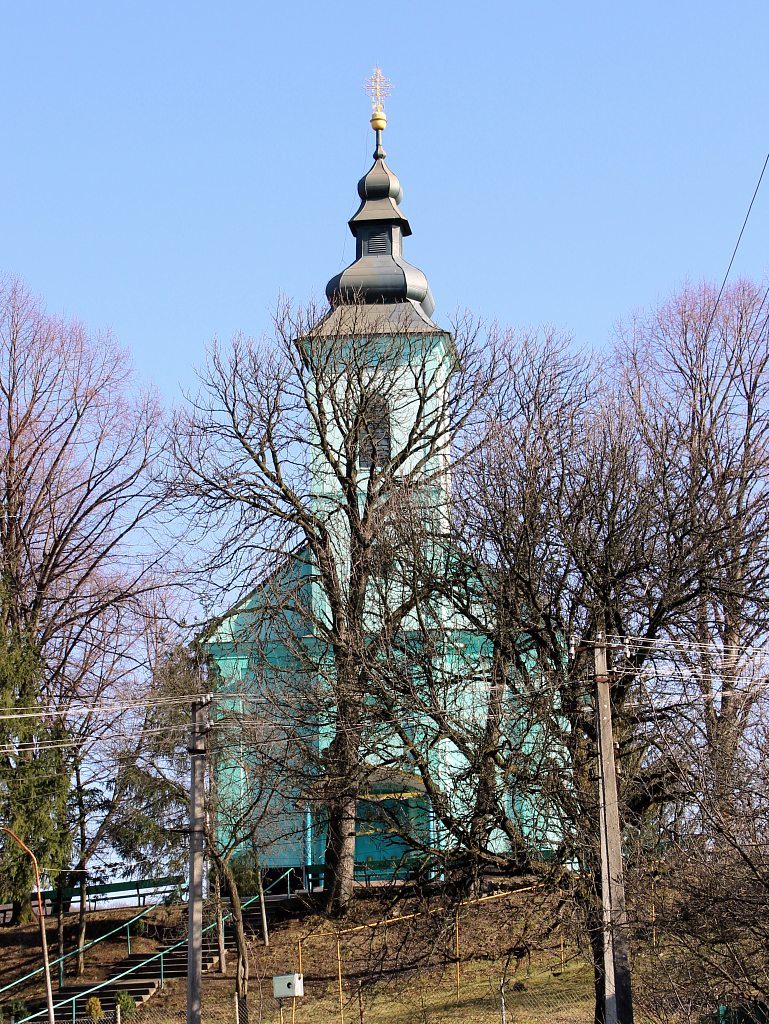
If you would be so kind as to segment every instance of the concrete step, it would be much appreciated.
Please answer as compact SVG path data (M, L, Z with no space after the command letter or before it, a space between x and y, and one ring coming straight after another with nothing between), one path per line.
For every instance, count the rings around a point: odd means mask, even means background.
M141 1005L151 998L158 989L159 985L153 980L130 984L119 983L115 985L106 985L95 992L84 994L75 1000L75 1016L81 1018L85 1016L87 1003L91 996L99 997L102 1009L106 1012L112 1012L115 1007L118 992L124 991L132 996L137 1006ZM73 1016L71 1003L64 1007L56 1008L55 1015L56 1020L67 1021L71 1022ZM62 999L76 994L75 991L61 991L54 997L54 1002L58 1002ZM83 987L80 991L87 993L89 987ZM44 1009L44 1003L39 1008Z
M137 999L137 994L153 992L159 987L156 979L138 979L133 981L127 978L113 984L106 984L95 992L90 991L94 986L81 986L60 990L55 996L54 1001L58 1002L76 996L80 1002L81 998L87 1000L92 995L96 996L104 1003L105 999L114 1001L116 991L127 991Z
M155 954L133 954L129 957L124 958L115 964L112 970L124 969L144 963L148 961L159 969L161 960L161 951ZM188 956L187 948L162 953L162 961L164 965L182 963L186 964ZM209 949L203 949L203 956L212 956L214 951Z
M133 979L155 979L159 981L162 975L164 979L187 976L187 960L163 965L162 971L157 960L144 966L138 966L123 978L118 978L127 968L120 970L116 968L111 975L117 979L116 983L122 985L129 982ZM202 963L204 972L210 970L218 960L218 956L204 957Z

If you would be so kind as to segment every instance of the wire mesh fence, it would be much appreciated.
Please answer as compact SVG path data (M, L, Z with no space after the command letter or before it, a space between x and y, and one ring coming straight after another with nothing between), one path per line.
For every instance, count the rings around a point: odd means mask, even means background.
M237 1005L234 994L236 958L233 948L227 948L227 971L222 975L216 962L204 977L202 996L202 1024L250 1024L275 1021L290 1024L452 1024L502 1022L526 1024L589 1024L593 1017L593 971L584 960L566 920L554 915L556 900L538 887L493 893L457 904L442 902L439 894L416 896L393 904L381 898L362 901L356 915L337 926L322 916L307 915L278 925L268 946L259 934L248 936L249 990L246 1000ZM118 1020L110 1008L95 1024L183 1024L186 1020L186 978L166 976L150 998ZM305 989L300 997L276 999L273 990L274 976L301 973ZM86 1017L81 1024L94 1024L93 1018Z
M205 976L202 1011L202 1024L335 1024L497 1024L591 1024L594 1010L592 970L568 934L552 929L545 935L536 931L529 916L532 906L531 894L506 892L448 909L444 906L421 906L409 913L383 914L380 918L334 929L323 918L293 923L268 946L253 938L249 944L249 992L244 1004L235 1005L232 957L229 976ZM137 1011L135 1024L184 1024L186 992L179 980L172 982ZM304 994L277 1000L273 992L273 977L301 974Z
M377 919L333 929L322 919L295 923L268 947L257 940L251 942L249 995L236 1014L232 976L206 979L202 1022L306 1024L451 1024L498 1022L529 1024L589 1024L593 1018L593 973L568 935L557 929L542 934L536 930L537 914L531 891L500 892L456 907L421 905L409 913L384 913ZM183 992L175 1005L169 992L160 997L171 1001L163 1008L155 998L139 1012L139 1020L148 1024L179 1024L184 1018ZM273 993L273 977L296 973L303 977L303 995L277 1000Z
M95 1022L93 1017L88 1016L76 1017L72 1023L73 1024L121 1024L115 1011L111 1012L104 1012L103 1016L99 1017L97 1022Z
M504 984L497 964L474 965L460 981L458 990L453 968L414 971L396 983L384 980L373 982L343 980L340 992L333 984L320 985L309 981L303 998L284 1002L282 1020L302 1024L338 1021L343 1024L461 1024L468 1022L526 1021L535 1024L585 1024L592 1019L592 1003L589 992L585 991L583 1000L576 996L572 979L566 979L554 987L551 975L528 973L525 978ZM281 1020L280 1007L268 997L256 1009L259 1020Z
M397 979L366 980L343 977L340 987L336 978L306 978L303 997L276 1000L272 994L272 977L253 978L245 1005L238 1008L232 991L205 995L202 1010L202 1024L381 1024L498 1024L501 1020L511 1024L588 1024L594 1019L590 976L584 965L570 964L558 977L547 971L527 971L503 979L501 971L504 965L493 963L465 964L458 991L453 967L419 969ZM183 1000L173 1005L149 1004L139 1009L132 1024L184 1024L186 1016Z
M185 1005L173 1006L154 1006L150 1003L149 1005L139 1008L129 1024L185 1024L187 1018ZM230 994L230 998L223 1000L204 1000L201 1019L204 1024L238 1024L235 1007L234 995ZM248 1024L247 1020L243 1020L241 1015L241 1024Z
M226 947L227 971L221 973L215 952L209 956L203 982L202 1024L251 1024L272 1021L283 1024L462 1024L466 1022L514 1024L591 1024L594 1014L594 977L585 935L562 893L537 886L494 892L458 903L439 890L411 891L397 898L372 892L359 901L343 922L332 922L307 903L297 915L275 922L269 945L264 944L260 922L247 934L250 991L239 1007L234 997L236 956L231 943ZM653 877L650 890L636 882L631 907L633 990L636 1019L644 1024L769 1024L766 990L753 970L750 988L716 989L705 965L662 927L677 914L677 903L667 904L677 895L662 877ZM87 1000L79 997L73 1021L71 1003L61 1012L63 1024L183 1024L186 1020L186 978L170 972L159 979L151 997L118 1019L112 1008L114 992L98 990L105 1012L97 1018L83 1014ZM305 989L300 997L277 999L272 991L274 976L301 973ZM13 1013L21 1013L24 1002L21 998L0 1003L0 1024L10 1024ZM38 991L25 994L38 1022L46 1019ZM751 963L742 958L737 966L746 974Z

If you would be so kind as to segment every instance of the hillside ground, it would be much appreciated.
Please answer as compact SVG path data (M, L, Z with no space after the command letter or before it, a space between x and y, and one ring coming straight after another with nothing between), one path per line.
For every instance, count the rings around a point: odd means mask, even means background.
M273 923L267 948L258 936L250 937L249 1021L279 1021L280 1008L272 995L272 976L299 970L299 956L305 980L305 997L283 1004L285 1024L318 1024L344 1020L345 1024L457 1024L501 1021L500 986L504 975L507 1021L523 1024L588 1024L592 1019L592 972L566 934L539 932L535 904L521 896L461 908L458 918L439 907L390 906L386 900L367 899L359 902L340 928L308 910L302 917ZM0 931L0 986L39 964L39 932L36 923ZM204 976L203 1000L204 1020L224 1024L234 1020L234 955L230 953L227 976L213 971ZM148 914L144 935L132 935L132 952L154 952L183 935L184 921L180 908L160 908ZM181 979L171 981L138 1012L136 1024L176 1024L185 1018L186 982ZM125 929L87 951L85 981L102 980L110 966L127 954ZM99 911L89 916L89 939L125 923L137 910ZM12 992L28 1001L44 994L40 977ZM55 922L48 924L52 959L55 955ZM75 918L67 921L67 942L73 943Z

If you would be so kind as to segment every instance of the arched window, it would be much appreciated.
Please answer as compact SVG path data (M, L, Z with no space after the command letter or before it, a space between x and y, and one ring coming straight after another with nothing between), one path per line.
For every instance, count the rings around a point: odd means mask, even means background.
M370 396L367 400L363 410L360 446L360 467L369 468L373 465L381 465L390 459L391 451L390 415L388 403L379 396Z

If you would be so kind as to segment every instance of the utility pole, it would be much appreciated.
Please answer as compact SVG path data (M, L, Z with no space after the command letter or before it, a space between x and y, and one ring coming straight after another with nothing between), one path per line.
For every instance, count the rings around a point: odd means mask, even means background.
M188 911L187 1024L201 1024L202 946L203 870L205 816L204 809L206 736L205 711L208 701L200 702L192 703L189 753L191 764L190 789L190 801Z
M597 697L597 721L599 780L599 800L601 847L601 881L604 947L605 1024L633 1024L633 1016L628 936L614 750L609 681L605 637L598 633L594 656Z

